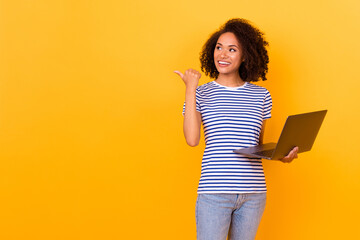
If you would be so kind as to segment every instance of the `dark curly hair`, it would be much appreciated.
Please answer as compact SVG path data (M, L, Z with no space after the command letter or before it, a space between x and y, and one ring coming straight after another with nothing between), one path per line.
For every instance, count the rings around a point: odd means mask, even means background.
M221 26L219 30L212 34L205 44L200 54L201 70L208 76L215 79L218 77L219 73L216 68L214 61L214 52L219 36L224 33L229 32L234 33L242 48L242 53L245 60L239 67L239 74L243 81L250 82L255 82L261 80L267 80L266 75L268 71L268 67L269 59L267 51L265 47L268 46L268 42L264 39L263 34L260 30L250 24L248 20L238 18L234 19L231 19Z

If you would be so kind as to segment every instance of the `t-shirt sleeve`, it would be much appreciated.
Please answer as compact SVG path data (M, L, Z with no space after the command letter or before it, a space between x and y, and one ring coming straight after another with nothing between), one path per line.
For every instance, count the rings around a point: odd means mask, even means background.
M271 118L272 102L272 98L269 91L266 91L264 99L263 108L263 118L264 120L267 119Z
M200 112L201 113L200 98L200 94L198 88L196 90L196 111ZM185 110L186 102L184 102L183 107L182 115L183 114L184 116Z

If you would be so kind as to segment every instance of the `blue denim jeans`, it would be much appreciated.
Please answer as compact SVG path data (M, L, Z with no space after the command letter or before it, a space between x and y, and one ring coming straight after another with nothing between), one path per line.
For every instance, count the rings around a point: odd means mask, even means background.
M197 237L198 240L226 240L227 235L229 240L254 240L265 206L266 200L266 193L246 193L244 194L198 194L196 205L196 215Z

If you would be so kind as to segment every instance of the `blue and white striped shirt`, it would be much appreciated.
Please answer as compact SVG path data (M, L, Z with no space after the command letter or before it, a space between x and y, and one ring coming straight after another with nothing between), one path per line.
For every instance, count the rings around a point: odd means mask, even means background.
M239 87L229 87L223 86L214 81L198 86L196 93L196 110L201 113L204 131L206 147L203 155L201 175L198 188L198 193L243 193L266 192L266 186L262 163L261 159L248 157L233 152L234 149L245 147L253 146L258 144L263 120L267 119L271 117L272 102L271 96L268 90L262 87L247 82L243 85ZM186 109L184 104L183 112Z

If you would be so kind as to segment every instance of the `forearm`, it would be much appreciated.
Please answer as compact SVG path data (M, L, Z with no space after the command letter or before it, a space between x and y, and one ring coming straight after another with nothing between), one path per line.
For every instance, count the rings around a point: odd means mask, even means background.
M266 120L263 120L261 132L259 138L259 144L263 144L264 134L265 130Z
M196 92L195 94L196 89L190 88L186 88L185 103L185 109L183 127L184 134L187 144L191 146L197 146L199 142L200 138L201 120L201 115L200 113L196 111Z
M193 69L187 69L183 75L179 70L174 72L181 77L184 82L186 87L185 104L184 120L183 127L184 134L187 144L191 146L195 146L198 145L200 138L201 118L201 114L196 111L196 90L201 74L197 71Z

